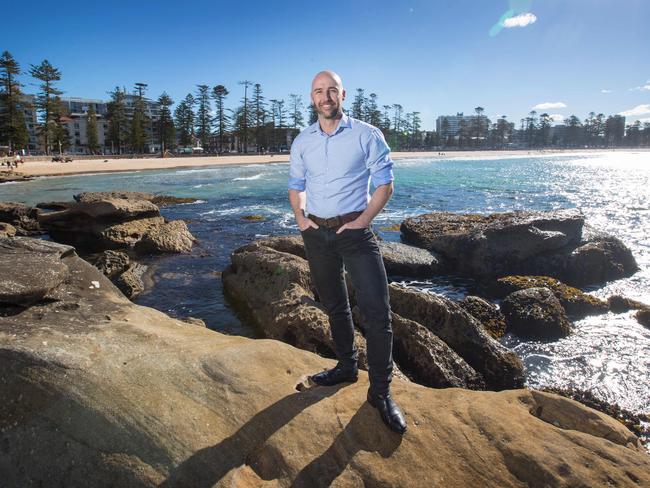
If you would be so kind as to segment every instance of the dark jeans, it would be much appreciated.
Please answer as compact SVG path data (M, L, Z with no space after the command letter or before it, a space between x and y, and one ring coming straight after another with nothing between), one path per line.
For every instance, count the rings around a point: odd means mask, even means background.
M354 368L357 362L357 352L354 342L354 329L344 274L344 268L348 272L354 288L356 301L362 316L364 324L371 389L372 393L381 394L388 392L392 374L392 335L387 276L375 236L370 229L348 229L339 234L323 225L316 229L308 228L302 235L313 281L321 302L328 314L336 354L341 366Z

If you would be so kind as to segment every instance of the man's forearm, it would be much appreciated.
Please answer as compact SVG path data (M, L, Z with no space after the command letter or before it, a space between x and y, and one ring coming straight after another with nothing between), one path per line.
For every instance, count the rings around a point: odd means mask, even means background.
M376 216L384 207L391 197L394 191L393 182L377 187L370 200L367 207L357 219L361 221L366 225L369 225Z
M291 189L288 191L290 204L294 212L296 219L298 219L305 216L306 200L305 192Z

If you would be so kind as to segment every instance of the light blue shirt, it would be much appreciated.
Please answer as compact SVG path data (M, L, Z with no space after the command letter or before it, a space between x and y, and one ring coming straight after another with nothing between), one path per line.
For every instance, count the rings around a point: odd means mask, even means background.
M293 142L291 147L289 189L306 192L306 213L325 218L333 217L355 211L362 211L367 207L370 197L369 188L371 179L375 188L392 182L394 178L392 170L393 162L390 157L390 150L380 130L371 125L343 114L335 131L330 135L322 131L318 121L301 132Z

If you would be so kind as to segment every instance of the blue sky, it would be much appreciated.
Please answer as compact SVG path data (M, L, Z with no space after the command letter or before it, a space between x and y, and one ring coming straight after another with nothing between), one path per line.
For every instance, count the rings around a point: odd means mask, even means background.
M588 112L628 113L628 119L650 119L650 0L451 0L439 1L331 0L327 2L281 1L129 1L64 2L51 9L51 2L11 2L2 8L6 17L0 49L9 50L25 69L46 58L64 74L60 86L65 95L104 99L114 86L132 87L135 82L149 83L149 96L156 97L165 89L177 102L199 84L224 84L231 92L229 104L244 94L237 82L245 79L262 84L266 98L288 98L288 93L299 93L307 102L312 74L327 67L341 73L350 103L357 87L378 94L380 104L400 103L408 111L420 111L425 129L433 128L435 116L461 112L472 113L475 106L482 105L490 118L504 114L517 123L534 107L547 103L536 111L585 118ZM492 37L490 31L508 10L510 28L498 28ZM25 91L35 92L34 80L24 75Z

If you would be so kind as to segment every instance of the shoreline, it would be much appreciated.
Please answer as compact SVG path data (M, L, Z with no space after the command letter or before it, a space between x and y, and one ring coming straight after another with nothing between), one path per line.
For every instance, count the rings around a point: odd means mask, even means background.
M61 176L121 172L147 171L152 170L199 167L212 167L237 165L289 163L289 154L267 155L200 156L192 157L113 159L81 159L66 163L58 163L47 161L27 161L15 171L27 176ZM392 159L426 158L437 159L468 158L532 156L557 155L583 155L593 153L628 152L650 152L650 148L638 148L634 149L591 149L551 150L493 150L440 152L436 151L410 152L391 152Z

